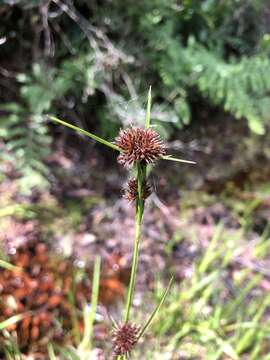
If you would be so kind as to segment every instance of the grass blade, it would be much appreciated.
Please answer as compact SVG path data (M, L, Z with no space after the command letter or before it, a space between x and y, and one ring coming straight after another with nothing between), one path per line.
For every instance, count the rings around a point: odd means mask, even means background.
M12 271L21 272L22 270L22 268L11 264L5 261L0 259L0 268L4 268L4 269Z
M22 314L15 315L1 322L0 323L0 331L5 329L7 327L16 323L24 318L25 314L26 313Z
M117 151L121 151L121 149L119 147L112 143L105 140L106 139L101 138L96 135L89 132L76 126L64 121L57 118L53 116L48 116L49 118L50 119L55 122L70 128L84 135L85 135L98 142Z
M76 304L75 293L76 295L76 274L74 271L72 274L72 287L68 294L69 304L70 302L71 308L71 313L72 331L75 343L76 343L77 346L80 343L81 339L80 329L77 311Z
M196 164L196 162L182 159L172 157L171 155L165 155L167 156L162 156L161 159L166 160L172 161L179 162L183 163Z
M55 344L55 347L56 349L61 355L62 356L61 359L70 360L83 360L76 354L76 350L71 347L69 347L65 348Z
M98 300L99 288L100 274L101 260L100 256L98 256L95 261L93 277L92 290L91 305L90 309L89 306L85 306L84 317L84 327L85 325L84 335L82 340L79 346L79 349L82 350L91 349L93 333L93 328L96 311Z
M269 305L270 301L270 296L267 296L261 305L256 311L254 318L252 319L253 321L256 325L254 326L250 329L244 332L243 336L240 339L237 344L236 350L238 354L242 354L256 342L257 338L260 333L258 330L259 325L260 327L259 321L262 317L263 316L266 309ZM261 340L262 342L262 337Z
M9 351L5 349L4 350L6 358L6 360L15 360L13 355L11 355Z
M148 94L147 107L146 118L146 122L145 127L148 128L150 127L151 117L151 85L149 88Z
M152 313L144 326L140 332L139 337L138 335L138 340L142 337L147 330L151 324L151 323L155 316L157 314L164 302L171 287L173 281L173 277L172 276L167 287L163 294L159 303Z
M51 343L49 343L48 348L48 355L50 360L57 360L53 347Z
M201 335L205 336L208 341L214 340L218 346L219 350L218 352L217 356L214 356L213 359L219 359L220 357L218 354L222 354L223 353L233 360L238 360L239 358L237 353L230 343L228 341L224 340L214 331L206 326L202 326L200 325L196 327L196 329Z
M215 260L219 258L220 254L220 253L217 249L218 245L217 245L222 233L223 227L220 223L216 228L213 236L210 242L200 264L198 268L199 273L204 273L208 270L210 266Z

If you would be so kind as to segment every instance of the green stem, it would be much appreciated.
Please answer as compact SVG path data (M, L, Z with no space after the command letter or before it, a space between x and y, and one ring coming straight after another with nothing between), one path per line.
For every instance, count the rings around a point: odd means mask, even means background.
M144 201L142 197L142 192L143 184L145 180L146 176L146 166L142 166L141 164L137 163L137 175L138 197L136 203L136 212L135 237L133 255L131 272L129 285L127 298L125 318L125 322L127 323L129 319L130 312L134 294L136 276L138 264L139 250L139 244L141 236L141 227L144 209Z

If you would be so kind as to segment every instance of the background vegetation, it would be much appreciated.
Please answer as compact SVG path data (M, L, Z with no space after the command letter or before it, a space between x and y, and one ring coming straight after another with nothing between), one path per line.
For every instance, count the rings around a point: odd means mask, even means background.
M9 245L24 239L32 244L22 246L30 258L35 252L32 243L45 241L49 249L55 241L64 247L67 256L75 257L87 253L82 246L89 246L88 259L82 259L92 267L93 256L98 250L109 269L116 262L122 271L102 280L104 289L103 299L115 296L105 293L112 290L109 280L117 283L115 314L125 285L125 273L131 262L122 256L130 248L115 240L124 235L116 227L122 225L122 211L129 220L130 210L117 200L125 176L111 169L112 156L100 147L82 140L76 135L49 122L47 114L52 114L113 140L120 127L144 122L147 87L152 84L153 100L152 121L173 150L199 163L195 169L175 167L163 176L155 185L158 195L154 195L151 207L153 214L146 219L149 230L146 234L145 256L153 255L161 274L159 280L152 273L146 283L159 301L160 285L171 271L176 274L176 281L167 306L153 327L155 338L149 337L153 347L133 355L141 360L142 353L150 359L176 359L180 357L190 359L269 359L269 273L267 269L269 262L269 162L270 66L270 6L264 0L182 0L123 1L47 0L1 0L0 5L0 202L1 238L3 245L3 259L26 269L32 279L29 263L5 255L17 246ZM51 337L37 346L39 336L29 336L28 346L14 340L15 327L5 331L3 337L11 360L20 353L47 353L47 344L53 338L63 358L72 357L59 349L59 340ZM67 343L77 349L81 335L76 334L76 310L82 318L82 302L63 291L62 295L69 305L71 323L62 324L63 309L57 308L57 329L64 328ZM96 344L107 351L109 345L101 345L98 331L103 321L97 315ZM1 302L0 319L4 320L9 316ZM33 304L20 301L26 310L32 310ZM162 220L155 212L156 206L163 210ZM47 272L57 273L58 265L53 265ZM0 288L9 276L2 273ZM141 268L151 273L147 260ZM107 259L113 247L114 260ZM41 339L48 333L40 328ZM21 313L16 307L9 315ZM124 225L126 233L129 226L128 220ZM138 312L138 320L146 314ZM84 293L91 289L91 280ZM78 283L85 277L80 273ZM53 360L53 348L49 348Z
M7 142L5 149L13 159L24 178L29 178L25 188L46 181L46 171L41 161L48 156L48 149L51 138L45 114L58 112L88 127L94 126L107 137L113 138L118 127L143 118L145 94L149 84L153 86L156 101L153 115L167 137L191 122L198 114L198 107L218 106L238 118L245 118L252 130L260 134L264 133L270 108L268 93L270 88L269 76L265 76L269 68L268 7L263 1L183 1L141 1L137 3L121 1L99 3L51 1L5 1L1 6L1 52L3 60L1 69L2 81L2 110L5 114L1 120L1 135Z

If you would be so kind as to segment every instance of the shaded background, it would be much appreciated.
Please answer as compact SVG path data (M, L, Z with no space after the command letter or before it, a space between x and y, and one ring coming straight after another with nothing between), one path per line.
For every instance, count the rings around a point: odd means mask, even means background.
M7 269L0 270L0 321L27 310L33 310L35 314L7 328L1 335L3 358L15 358L14 341L17 336L18 352L39 359L47 359L47 344L52 341L64 349L70 343L76 348L77 341L73 314L77 312L79 332L83 331L82 312L85 301L90 301L91 271L96 254L101 254L103 263L100 296L100 306L95 326L95 345L91 356L110 358L110 325L108 312L120 320L123 298L130 270L134 229L134 208L120 196L129 175L116 164L116 154L71 131L48 122L47 114L52 114L112 141L121 127L144 124L148 87L153 86L152 124L167 142L170 152L180 157L196 161L197 165L184 165L165 162L158 164L152 171L150 177L155 191L146 206L134 318L139 323L151 311L170 275L174 274L175 282L165 307L153 326L146 350L143 342L133 358L167 359L269 359L269 313L269 223L270 191L269 182L270 46L270 6L267 0L140 1L2 0L0 6L0 220L1 258L25 269L21 276ZM99 347L106 355L97 355Z

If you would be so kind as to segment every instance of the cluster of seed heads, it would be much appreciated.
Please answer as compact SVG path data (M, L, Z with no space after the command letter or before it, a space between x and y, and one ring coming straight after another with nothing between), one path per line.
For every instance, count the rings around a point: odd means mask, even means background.
M166 148L159 135L152 129L148 128L131 127L124 130L120 130L119 136L115 139L115 144L122 150L118 158L118 162L125 167L130 167L139 162L143 166L154 162L166 154ZM138 187L136 178L129 180L127 188L124 193L124 198L132 202L138 198ZM151 185L145 180L142 186L142 193L141 195L143 200L150 196L151 192Z
M118 325L114 330L112 336L114 353L116 356L121 355L128 355L131 351L137 342L138 340L138 336L141 328L129 322Z
M131 178L133 179L130 179L125 190L123 197L127 200L131 202L135 202L138 197L138 188L137 181L135 178ZM144 200L148 198L151 194L152 191L151 186L148 182L145 182L142 187L142 199Z
M118 162L128 168L138 162L142 164L149 164L160 158L161 156L165 155L166 151L165 146L159 136L154 130L149 128L144 128L132 127L124 130L120 130L119 136L117 137L115 142L118 147L122 150L118 158Z

